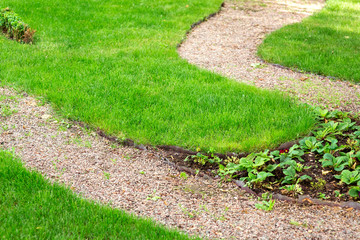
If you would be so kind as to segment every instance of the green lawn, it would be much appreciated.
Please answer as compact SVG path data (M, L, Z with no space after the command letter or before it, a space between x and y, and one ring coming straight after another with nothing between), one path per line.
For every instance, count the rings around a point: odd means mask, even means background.
M156 240L161 239L189 239L188 237L173 230L169 230L149 220L138 218L125 213L122 211L88 201L76 196L70 189L61 186L57 184L51 184L46 180L38 172L30 172L24 168L19 160L15 159L7 152L0 151L0 239L152 239Z
M287 26L270 34L259 48L258 54L267 61L312 72L336 77L356 82L360 82L360 2L357 0L328 0L324 9L320 12L306 19L300 23Z
M222 0L102 0L52 0L6 0L1 2L3 7L9 6L37 31L37 40L35 45L22 45L0 36L0 79L3 83L11 85L47 99L64 115L72 119L79 120L100 128L113 135L134 139L139 143L157 145L164 144L181 146L192 149L199 147L204 150L212 148L218 152L235 151L251 151L273 146L307 132L314 125L314 117L309 109L294 103L291 99L283 97L280 93L261 90L233 81L198 68L189 64L178 56L176 47L192 24L207 15L218 10Z

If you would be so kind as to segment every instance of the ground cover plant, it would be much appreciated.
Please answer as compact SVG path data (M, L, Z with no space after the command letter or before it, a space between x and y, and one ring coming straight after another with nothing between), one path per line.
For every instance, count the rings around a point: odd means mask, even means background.
M332 76L357 82L360 80L360 3L356 0L328 0L324 9L320 12L310 17L305 19L300 23L286 26L268 35L258 50L258 54L267 61L277 63L282 65L316 73L328 76Z
M269 191L295 197L306 194L314 198L329 199L339 201L360 199L360 121L359 117L345 112L318 109L319 113L319 121L316 127L310 135L300 140L289 148L285 148L280 150L266 150L261 152L253 153L241 158L235 157L230 157L224 160L212 155L199 154L186 160L195 163L195 168L211 168L215 174L219 175L222 179L227 180L238 179L258 193Z
M87 1L56 1L5 0L2 4L10 7L37 31L36 44L30 45L19 44L0 36L0 50L2 54L0 61L0 78L2 82L46 98L64 115L74 120L80 120L120 138L131 138L138 143L157 145L176 145L191 149L198 147L205 150L212 147L218 152L237 151L250 151L275 145L308 132L315 122L310 109L299 105L278 93L266 91L238 83L188 64L177 55L176 47L192 24L207 15L218 10L222 0L191 0L187 1L165 0L145 0L139 1L123 0Z
M0 237L4 239L189 239L188 237L175 231L167 229L158 225L151 221L132 216L121 211L107 206L103 206L83 199L77 196L69 189L57 184L52 184L46 180L38 172L31 172L22 166L20 160L14 159L9 152L0 151Z
M33 38L35 31L29 27L26 23L24 23L20 17L9 8L3 8L2 10L0 6L0 31L2 31L8 38L13 39L19 42L24 43L31 43L33 42Z

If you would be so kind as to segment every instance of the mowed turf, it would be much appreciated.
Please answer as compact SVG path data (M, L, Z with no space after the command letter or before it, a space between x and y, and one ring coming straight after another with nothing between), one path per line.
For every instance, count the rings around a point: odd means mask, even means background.
M324 9L320 12L304 20L303 22L287 26L270 34L264 41L260 47L258 52L261 57L270 62L278 63L286 66L293 67L312 72L335 77L356 82L360 82L360 2L357 0L328 0Z
M127 214L122 211L88 201L77 196L69 189L57 184L51 184L46 180L38 172L30 172L22 166L20 160L14 159L8 152L0 151L0 238L3 239L152 239L156 240L161 239L190 239L185 235L177 232L173 230L169 230L157 224L150 220L140 218Z
M297 137L310 129L314 122L314 118L310 110L303 106L299 106L279 93L260 90L225 78L198 68L189 64L178 56L176 47L192 24L207 15L218 10L222 0L137 0L70 0L66 1L56 0L7 0L1 2L3 7L9 6L37 31L36 45L22 45L0 36L0 80L16 87L46 98L63 114L71 119L83 121L95 127L99 127L108 133L123 138L130 138L142 144L161 145L176 145L192 149L199 147L203 150L212 149L219 152L236 151L250 151L272 146Z

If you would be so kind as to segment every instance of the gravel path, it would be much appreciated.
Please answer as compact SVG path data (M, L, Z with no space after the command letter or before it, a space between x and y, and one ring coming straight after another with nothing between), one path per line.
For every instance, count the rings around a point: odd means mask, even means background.
M315 105L322 105L328 108L360 112L360 86L347 82L339 81L324 77L310 74L304 74L267 64L256 56L257 48L267 34L283 26L300 21L323 7L323 0L310 0L248 1L242 1L226 2L220 13L194 28L178 50L179 54L191 63L227 76L238 81L264 88L281 90L302 101Z
M66 183L73 190L87 198L97 200L142 216L150 217L170 227L175 227L188 233L210 238L244 239L356 239L359 235L359 211L326 207L293 205L278 201L273 211L265 212L255 208L256 201L231 183L222 183L218 180L207 180L196 176L181 177L179 172L168 165L162 156L162 151L146 150L117 146L93 132L67 122L56 115L48 105L44 105L39 101L24 94L19 95L12 91L0 87L0 116L1 120L0 141L2 147L18 154L27 167L38 170L51 180Z
M20 94L8 89L0 88L0 116L1 120L0 139L3 148L15 151L21 158L27 167L38 170L51 180L66 183L74 191L81 194L85 197L105 203L109 203L113 206L141 216L150 217L168 226L177 228L188 233L210 238L239 239L358 239L360 231L358 227L360 223L358 211L318 206L300 206L278 201L273 211L267 212L256 209L254 205L257 201L241 191L231 183L222 183L218 180L209 180L194 176L181 177L180 172L172 168L164 159L161 151L137 149L117 146L93 132L71 124L54 113L49 106L25 94ZM228 7L218 16L226 21L217 27L226 26L231 20L227 20L226 13L239 10ZM210 21L205 23L211 29ZM257 11L248 11L250 15ZM187 41L183 47L189 44ZM210 58L215 59L216 55Z

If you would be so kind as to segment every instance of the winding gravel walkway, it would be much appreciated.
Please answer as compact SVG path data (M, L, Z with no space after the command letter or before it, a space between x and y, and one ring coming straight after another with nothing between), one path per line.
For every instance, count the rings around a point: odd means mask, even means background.
M203 178L192 176L184 178L164 160L162 151L142 150L114 145L94 132L69 123L56 115L49 106L24 93L20 94L8 89L0 88L1 125L0 132L0 141L4 149L13 149L29 168L37 169L53 181L65 182L73 190L87 198L94 199L142 216L150 217L170 227L175 227L188 233L210 238L241 239L359 239L359 211L317 206L303 206L277 202L273 211L267 212L256 209L254 205L257 201L244 193L231 183L222 183L217 180L207 180ZM232 8L227 8L218 16L224 18Z
M117 146L93 132L72 124L56 116L49 106L25 94L20 95L7 89L0 88L1 125L0 132L0 141L2 148L14 151L29 168L38 170L51 180L66 183L73 190L87 198L97 200L142 216L150 217L170 227L175 227L188 233L210 238L245 239L358 239L360 222L357 211L326 207L293 205L278 201L273 211L265 212L255 208L256 201L231 183L222 183L218 180L207 180L201 177L189 176L185 179L163 159L161 151L147 150Z
M226 2L220 13L194 28L178 50L180 56L186 59L191 63L227 76L241 82L269 89L277 89L293 96L302 101L315 105L321 105L327 108L358 112L360 111L360 86L347 82L340 81L312 74L305 74L267 64L256 56L257 48L266 35L283 26L297 22L323 8L324 0L263 0L261 1L235 1Z

